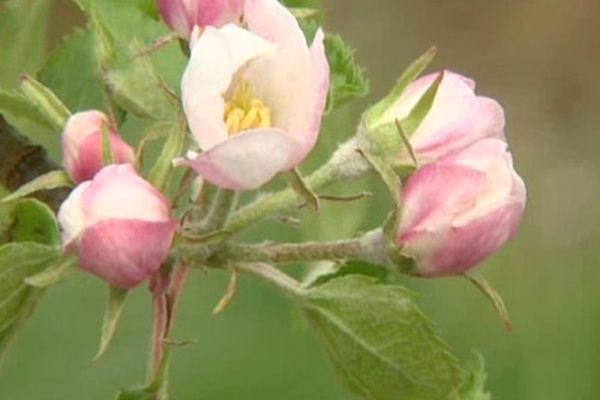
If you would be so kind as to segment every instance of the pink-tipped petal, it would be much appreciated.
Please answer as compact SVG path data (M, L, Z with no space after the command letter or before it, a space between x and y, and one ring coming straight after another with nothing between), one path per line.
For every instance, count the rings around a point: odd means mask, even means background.
M182 0L157 0L157 4L160 14L167 25L183 39L188 39L194 25L193 15L189 11L186 4L190 1Z
M209 27L196 42L192 50L190 61L184 73L182 81L182 100L185 113L192 133L202 150L210 149L228 138L228 133L224 118L224 109L225 101L223 97L229 88L237 71L245 64L254 58L273 50L273 46L265 40L247 31L232 25L228 25L219 30Z
M312 78L311 91L306 103L306 111L299 117L294 120L289 132L302 142L302 150L299 155L299 159L296 163L300 163L312 149L316 143L320 131L323 114L326 106L330 82L330 67L325 52L323 31L319 29L316 34L310 50L312 65Z
M208 151L200 154L194 159L188 161L188 165L198 172L203 178L221 187L239 191L256 189L271 180L277 173L291 168L290 162L296 157L296 153L300 147L297 141L280 130L272 129L251 131L234 137L220 144Z
M487 189L489 184L484 173L464 166L431 164L423 167L410 177L406 183L402 195L403 200L401 222L397 236L397 242L401 245L405 245L410 238L422 231L434 231L445 225L449 225L453 218L471 209L475 206L478 196Z
M461 226L455 226L449 229L440 246L433 252L427 256L428 260L422 264L421 276L442 276L458 274L467 271L498 250L515 235L524 210L523 205L512 199L503 203L494 209L482 214L480 218L472 221L467 225Z
M78 154L79 162L72 165L70 172L72 179L76 182L90 181L103 166L102 153L102 132L95 132L84 139L80 144ZM133 150L121 137L113 133L109 133L109 142L111 147L112 157L115 164L131 163L135 161L135 155Z
M124 164L120 165L113 165L106 167L96 175L88 189L82 195L82 207L88 219L88 225L104 219L135 219L154 222L169 220L171 213L170 203L159 191L139 176L131 164Z
M79 250L81 267L113 285L122 288L132 288L144 280L157 270L168 255L169 250L177 224L173 221L159 222L151 222L135 220L129 220L108 219L99 222L86 229L81 238Z
M411 142L421 161L432 161L454 150L463 148L484 138L495 138L504 139L504 131L505 121L503 109L495 100L483 97L469 96L438 96L431 110L411 138Z
M243 12L244 4L244 0L190 0L191 3L195 3L197 9L192 11L196 17L195 18L196 25L203 26L222 26L229 23L234 23L239 21Z
M385 114L382 119L392 123L394 119L402 120L408 116L417 103L437 78L440 72L421 77L407 87L402 95L390 109ZM475 85L474 81L459 74L449 71L444 71L444 77L438 89L436 98L451 96L474 96Z
M84 182L76 187L69 195L66 200L62 203L58 213L58 220L62 230L62 239L63 247L67 247L75 240L76 240L85 228L87 221L87 219L82 206L82 196L92 182Z
M306 118L306 104L311 101L313 88L312 79L312 62L311 55L304 36L296 20L288 10L276 0L246 0L244 16L250 31L277 45L276 51L271 54L263 56L251 63L243 76L250 82L254 90L254 94L270 107L273 112L273 125L286 131L295 136L303 136L306 132L293 132L291 128L298 118Z

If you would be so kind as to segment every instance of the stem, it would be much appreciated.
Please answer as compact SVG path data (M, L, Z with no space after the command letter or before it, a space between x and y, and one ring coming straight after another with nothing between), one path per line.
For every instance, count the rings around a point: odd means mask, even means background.
M179 298L181 294L189 269L186 264L181 264L174 272L167 268L162 268L153 278L151 288L153 295L153 325L151 359L150 360L148 381L148 390L155 394L156 399L167 399L168 373L171 352L171 348L167 343L171 338L171 333L174 322L174 317Z
M360 238L329 242L312 242L296 244L252 245L229 245L229 248L221 254L229 260L251 261L277 263L328 260L346 260L351 259L364 261L375 264L388 265L389 261L386 250L386 240L382 229L377 229L366 234Z
M266 263L256 262L252 263L239 263L232 266L238 271L250 274L274 285L290 296L295 297L302 295L304 290L300 283L291 277L272 266Z
M358 146L354 139L350 139L335 152L327 163L305 179L306 185L314 191L319 190L328 185L343 180L354 179L363 175L371 170L369 166L356 151ZM237 232L269 215L297 206L301 205L304 199L290 187L267 196L260 198L239 210L224 227L226 231L232 234Z
M229 190L219 189L216 195L213 203L205 222L205 228L207 231L220 230L225 226L230 217L232 212L236 205L238 196L236 192Z

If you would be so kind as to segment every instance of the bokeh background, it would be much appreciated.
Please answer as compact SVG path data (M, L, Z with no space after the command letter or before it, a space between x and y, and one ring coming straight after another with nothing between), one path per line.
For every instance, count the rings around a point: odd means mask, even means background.
M507 335L487 301L465 281L456 278L431 281L407 279L407 284L419 292L421 306L438 324L444 337L464 360L476 349L484 355L489 375L488 386L495 399L558 400L569 399L596 400L600 391L600 267L598 202L600 193L600 79L600 34L597 23L600 7L598 0L472 0L450 1L426 0L323 0L327 29L340 33L357 51L357 58L367 69L372 91L368 97L336 111L327 121L318 151L304 168L308 171L350 133L365 107L385 94L404 67L432 44L441 49L433 68L449 68L477 79L479 93L498 99L504 105L507 116L507 133L518 168L528 185L529 202L520 234L514 242L482 266L481 271L503 295L511 311L515 330ZM209 313L227 285L225 275L195 273L188 284L176 329L176 339L196 341L194 345L175 351L171 382L174 400L229 399L339 400L352 398L338 386L321 347L288 302L269 286L243 278L233 305L221 317L211 318ZM111 351L99 362L90 362L96 349L106 292L100 282L80 274L50 289L0 373L0 398L15 400L103 400L111 398L119 386L139 383L144 376L149 320L148 293L140 288L128 305ZM328 205L318 217L303 214L304 228L299 232L271 222L246 234L250 240L317 238L335 238L349 235L379 224L390 206L381 188L366 181L343 189L352 192L369 186L378 195L364 203ZM85 20L68 0L56 0L52 9L48 49Z

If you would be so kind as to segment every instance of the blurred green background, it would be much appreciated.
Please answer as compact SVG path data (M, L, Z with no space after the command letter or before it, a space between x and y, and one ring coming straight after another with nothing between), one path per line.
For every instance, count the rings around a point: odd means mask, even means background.
M433 67L452 69L477 79L479 93L498 99L506 107L507 133L517 165L529 188L529 202L519 237L480 269L505 298L513 317L514 331L506 335L488 302L463 279L423 280L407 279L407 284L419 292L422 307L439 325L443 336L464 360L476 349L484 355L489 375L488 386L495 399L528 400L597 399L600 392L600 270L598 202L600 191L600 159L597 154L600 143L600 80L596 79L600 66L600 37L597 26L600 4L597 0L457 1L419 0L325 0L326 28L340 33L357 51L358 60L367 68L372 90L368 98L341 109L328 119L318 151L304 169L309 170L351 132L365 106L384 95L404 67L431 44L441 49ZM217 274L194 273L188 284L176 328L176 339L197 341L195 345L175 351L171 382L174 400L235 399L337 400L351 398L336 382L321 347L286 300L266 285L243 278L235 302L221 317L211 318L209 313L225 288L227 277ZM129 303L111 351L100 362L91 363L97 345L106 289L96 280L80 274L50 289L10 355L0 375L0 398L15 400L105 400L111 398L118 387L143 381L149 321L149 295L141 288ZM318 218L304 213L305 228L300 232L272 223L246 234L251 240L317 238L332 238L346 236L377 225L390 207L382 189L375 185L378 196L364 203L327 205ZM76 26L86 23L75 7L66 0L56 0L50 20L49 49ZM352 192L371 184L365 181L343 189Z

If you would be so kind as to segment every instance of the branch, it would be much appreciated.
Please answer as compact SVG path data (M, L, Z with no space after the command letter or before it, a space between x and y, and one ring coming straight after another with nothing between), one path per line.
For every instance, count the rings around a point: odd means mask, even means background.
M18 132L0 115L0 185L12 192L16 190L21 186L42 175L51 171L62 169L62 167L49 159L45 150L40 146L33 144ZM56 211L69 193L69 189L63 188L37 192L33 197L49 205L52 209Z
M354 260L363 261L374 264L385 265L389 264L386 248L386 240L382 230L377 229L359 238L328 242L311 242L295 244L276 244L238 245L234 244L228 245L222 253L217 253L217 257L226 256L228 261L259 262L280 263L329 260L333 261Z

